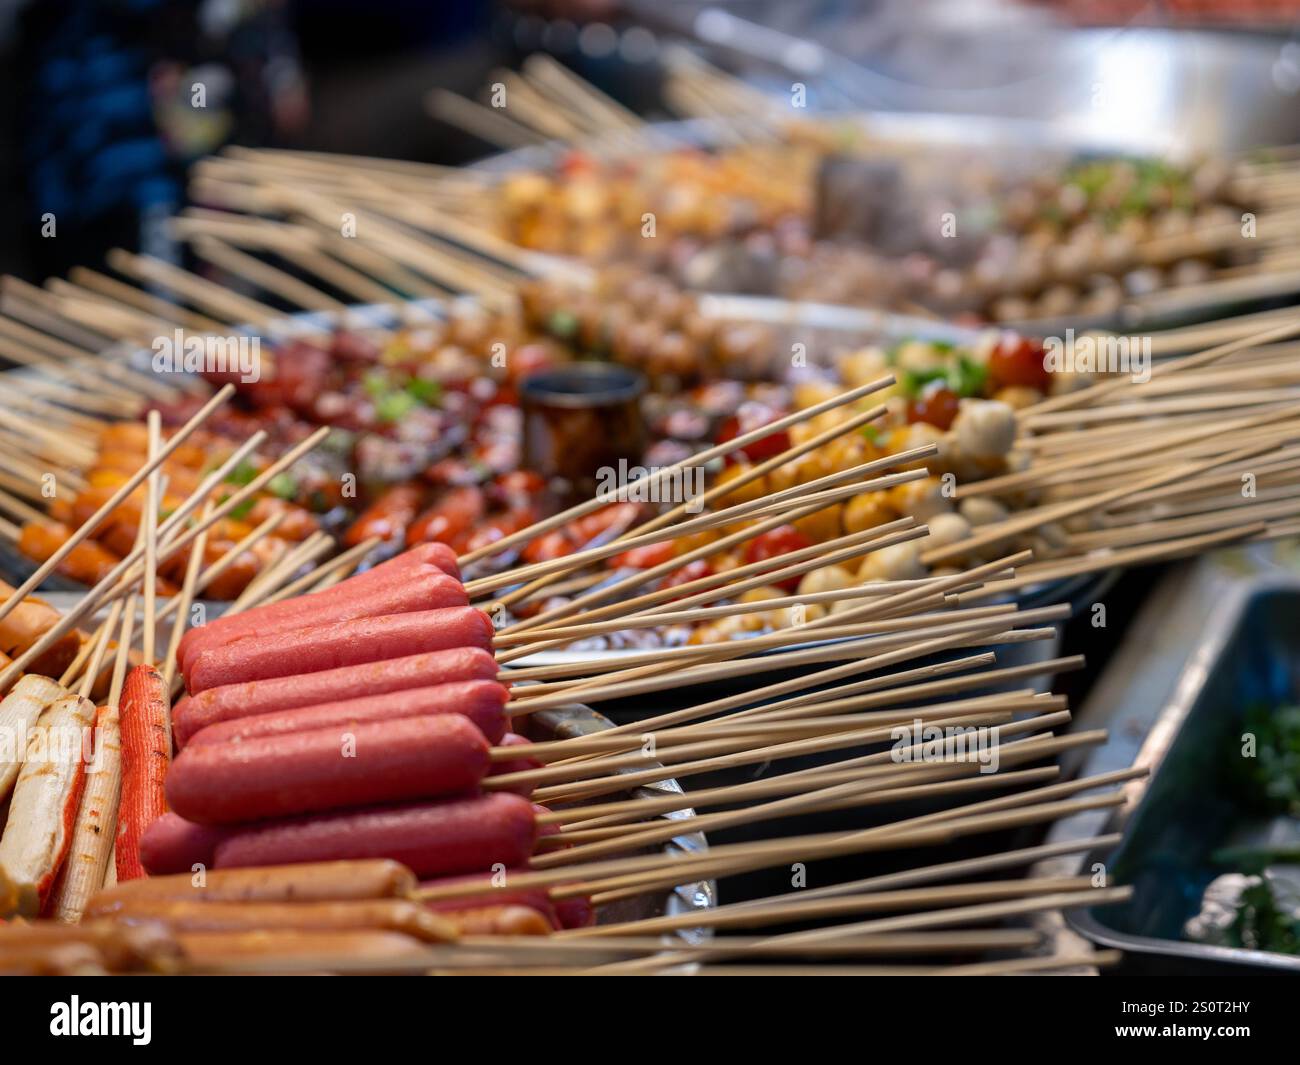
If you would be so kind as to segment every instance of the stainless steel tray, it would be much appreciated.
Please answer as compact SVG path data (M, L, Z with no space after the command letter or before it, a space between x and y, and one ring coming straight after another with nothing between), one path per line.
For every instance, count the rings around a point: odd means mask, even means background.
M1228 593L1184 667L1173 693L1151 728L1134 764L1149 769L1148 778L1128 784L1129 801L1111 817L1105 831L1124 834L1114 852L1089 854L1083 869L1102 863L1117 883L1134 885L1135 894L1128 903L1071 912L1065 918L1075 931L1097 943L1145 957L1156 971L1205 972L1239 966L1300 973L1300 957L1191 942L1180 937L1183 923L1198 911L1202 889L1217 874L1230 871L1210 859L1232 829L1249 818L1220 783L1227 759L1240 747L1241 715L1252 702L1273 706L1300 700L1300 578L1277 573L1237 585Z
M600 908L597 914L597 923L618 923L665 915L676 916L709 909L717 904L717 886L713 880L702 880L676 886L664 894L648 894L618 901ZM565 739L598 733L613 727L613 722L586 706L575 705L536 713L530 717L530 736L535 739ZM660 815L662 819L681 823L682 832L657 848L663 853L676 855L698 854L707 850L707 842L703 833L691 829L694 810L687 808ZM676 779L667 778L662 781L632 789L624 797L642 799L684 794ZM712 938L712 927L677 930L671 937L694 945Z

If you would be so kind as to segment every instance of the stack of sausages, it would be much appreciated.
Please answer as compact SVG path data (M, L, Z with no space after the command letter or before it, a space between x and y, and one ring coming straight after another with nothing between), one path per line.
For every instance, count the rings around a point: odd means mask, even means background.
M109 972L242 972L261 966L261 972L280 967L329 971L342 963L378 972L424 957L427 946L456 940L456 924L411 898L418 884L413 873L394 861L373 861L320 863L143 878L105 888L89 899L84 920L74 926L50 921L0 921L0 974L89 974Z
M339 860L394 859L424 880L527 866L538 833L534 807L527 797L502 791L484 794L480 786L492 768L489 749L519 739L507 733L506 690L497 680L490 619L469 604L452 551L437 543L420 546L321 592L260 607L190 630L178 647L178 664L189 692L174 708L172 722L177 753L166 776L166 812L143 831L137 848L143 871L156 875ZM507 921L513 931L546 931L561 922L542 898L532 908L544 921ZM498 899L495 914L462 913L466 927L483 932L504 915Z

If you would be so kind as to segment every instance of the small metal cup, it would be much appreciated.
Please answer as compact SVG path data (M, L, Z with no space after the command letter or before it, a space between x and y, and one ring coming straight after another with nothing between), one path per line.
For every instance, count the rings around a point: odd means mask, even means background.
M634 465L644 454L647 436L639 402L647 384L640 373L616 364L585 361L543 371L524 377L519 387L523 417L523 465L545 477L553 493L568 506L593 497L600 483L608 483L609 471L618 469L620 461Z

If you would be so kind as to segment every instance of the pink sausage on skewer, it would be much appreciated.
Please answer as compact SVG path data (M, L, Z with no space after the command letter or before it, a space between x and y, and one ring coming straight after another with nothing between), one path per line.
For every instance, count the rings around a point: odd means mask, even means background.
M412 689L265 714L230 719L204 728L187 739L188 744L195 747L218 743L244 741L318 729L439 714L457 714L472 722L491 745L501 742L507 727L507 717L503 709L508 696L506 689L495 681L477 680Z
M178 649L177 660L184 673L202 651L250 637L258 638L303 627L361 618L468 605L468 597L461 582L434 566L425 564L407 565L388 572L377 569L350 579L324 591L290 599L212 621L187 631Z
M232 829L218 826L203 825L188 821L169 810L144 830L139 841L139 858L148 873L152 876L193 872L195 865L212 868L216 846L231 834Z
M227 824L373 804L451 795L473 790L487 773L489 747L481 732L468 719L455 715L438 715L315 730L237 742L188 746L175 760L167 776L166 793L169 808L185 819L202 824Z
M241 829L216 847L216 868L285 864L340 859L387 858L403 863L422 879L488 870L497 862L509 868L523 865L531 855L536 838L532 806L525 800L506 792L437 802L414 803L294 818Z
M492 655L479 648L454 648L362 665L216 687L178 701L173 709L173 728L180 747L200 730L218 722L312 706L461 681L492 680L499 670Z
M543 765L538 759L529 757L525 753L527 747L532 746L532 741L521 735L510 732L501 739L499 745L503 747L519 747L522 755L518 758L493 763L488 776L496 776L539 768ZM505 789L526 798L532 795L534 785L526 783L517 783Z
M194 660L185 676L187 687L193 694L224 685L361 664L461 646L491 650L493 627L488 615L472 607L461 607L351 620L297 629L262 638L243 640L202 652Z
M247 628L250 615L263 621L288 616L295 616L304 610L303 603L310 602L314 607L320 603L346 597L356 591L388 583L413 568L430 565L458 582L460 576L454 553L443 544L431 543L420 545L368 570L356 574L324 590L257 607L239 614L216 618L200 628L187 632L180 645L182 650L199 638L199 632L223 630L232 633Z

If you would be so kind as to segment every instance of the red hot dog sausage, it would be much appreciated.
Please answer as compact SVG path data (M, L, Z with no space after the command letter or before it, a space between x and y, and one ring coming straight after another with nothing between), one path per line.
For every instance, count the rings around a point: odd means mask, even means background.
M508 720L503 708L508 696L506 689L495 681L479 680L419 688L224 721L198 731L189 741L192 746L257 739L323 728L340 728L357 724L439 714L457 714L471 721L491 744L499 743L505 734Z
M395 571L384 580L374 580L349 589L347 580L326 591L252 610L225 619L219 618L187 632L178 651L178 661L184 671L202 651L232 643L241 638L259 638L299 628L355 619L469 605L462 583L434 567L421 565Z
M427 544L403 553L371 569L350 577L323 591L295 597L230 616L217 618L203 626L186 633L180 644L180 661L187 661L193 646L205 642L208 637L201 634L221 631L227 634L247 631L250 627L289 617L307 617L323 603L344 601L351 597L395 581L400 582L403 576L423 566L431 566L456 581L460 579L454 555L444 544Z
M233 830L217 826L203 825L188 821L173 812L169 811L149 825L141 835L138 852L141 863L150 876L192 873L196 864L211 869L217 844L227 837Z
M203 824L224 824L316 812L344 807L457 794L475 788L488 770L488 744L478 729L465 718L455 715L438 715L323 729L236 742L189 746L177 757L167 778L167 805L182 817Z
M488 615L472 607L461 607L351 620L293 630L262 638L245 640L199 653L185 677L192 694L223 685L349 666L455 647L491 649L493 628Z
M492 655L478 648L456 648L349 667L217 687L180 700L173 709L173 728L178 746L183 746L196 732L218 722L324 704L461 681L494 679L499 670Z
M521 757L507 761L494 762L488 776L496 776L539 768L543 765L539 760L527 756L524 749L532 745L532 741L521 735L509 732L501 740L499 745L503 747L517 747L521 749ZM532 795L535 785L527 783L521 783L510 786L509 790L526 798Z
M509 868L524 864L533 852L535 829L532 807L526 800L506 792L444 801L406 804L288 819L242 829L217 846L216 867L225 868L331 860L385 857L401 862L422 878L487 870L498 862Z

